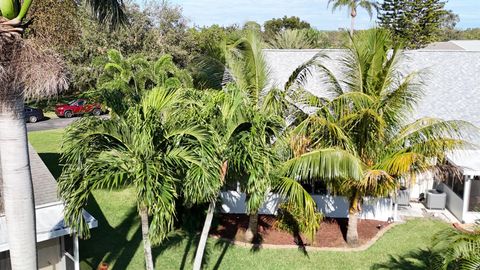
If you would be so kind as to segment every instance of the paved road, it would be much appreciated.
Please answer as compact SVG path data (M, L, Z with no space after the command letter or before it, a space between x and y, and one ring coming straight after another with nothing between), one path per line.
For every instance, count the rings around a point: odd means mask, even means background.
M63 128L67 126L77 120L81 118L82 117L73 117L71 118L53 118L37 122L38 123L27 123L27 131L36 131L47 130ZM107 115L103 115L99 117L105 118L109 116Z

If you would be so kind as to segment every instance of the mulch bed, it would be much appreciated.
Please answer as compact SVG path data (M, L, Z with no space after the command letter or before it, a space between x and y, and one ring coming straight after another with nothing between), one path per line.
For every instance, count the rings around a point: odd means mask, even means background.
M259 239L256 244L289 245L304 245L318 247L348 247L345 240L347 228L348 219L338 219L328 218L323 220L319 230L316 235L315 241L313 245L309 244L305 236L301 236L302 241L299 243L295 243L295 237L290 233L281 230L275 227L276 220L275 216L265 215L260 215L259 220ZM220 214L218 217L218 225L211 228L210 235L236 241L244 242L245 232L248 226L248 216L239 214ZM359 219L358 223L359 245L364 244L374 237L379 231L389 224L383 221Z

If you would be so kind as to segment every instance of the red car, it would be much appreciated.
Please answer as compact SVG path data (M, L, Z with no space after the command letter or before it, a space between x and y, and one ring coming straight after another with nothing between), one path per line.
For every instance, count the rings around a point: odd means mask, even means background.
M67 104L56 105L55 112L58 117L70 118L75 115L81 115L90 113L91 114L97 116L101 115L102 113L101 105L97 103L88 103L88 101L84 99L79 99L71 101Z

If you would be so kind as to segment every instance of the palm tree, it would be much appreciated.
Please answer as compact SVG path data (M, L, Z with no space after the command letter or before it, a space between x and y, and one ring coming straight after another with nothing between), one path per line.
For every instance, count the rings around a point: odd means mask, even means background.
M436 259L432 266L432 269L455 269L476 270L480 269L480 228L478 227L472 232L463 231L453 228L445 229L434 236L432 250L436 256Z
M175 199L182 196L187 204L209 201L216 196L220 185L215 180L219 178L219 163L210 140L208 131L183 117L182 106L186 99L180 90L160 88L154 88L143 96L139 104L128 110L123 116L105 120L94 118L86 118L67 129L63 147L62 159L66 164L58 184L61 197L65 202L65 222L83 237L89 237L89 232L82 215L82 210L94 189L113 189L131 187L135 189L138 211L141 221L145 260L147 269L154 270L150 244L159 244L173 228L175 215Z
M62 89L67 87L65 73L65 67L60 59L53 53L40 49L16 36L4 35L0 32L0 162L3 181L3 194L5 213L7 221L9 247L12 269L36 269L36 239L35 212L33 196L33 189L30 172L26 127L23 114L24 98L30 98L47 97L55 94Z
M305 29L297 30L299 29L288 29L281 32L276 33L271 40L268 41L267 46L268 48L279 49L308 49L315 48L315 37L309 36L309 30Z
M377 10L377 3L376 1L366 0L329 0L328 5L332 4L332 11L334 11L339 8L345 6L348 8L351 18L351 22L350 35L352 35L353 37L355 19L357 15L357 11L358 7L364 8L368 13L370 17L371 18L373 14L373 10Z
M288 86L304 83L313 66L320 71L325 88L324 94L327 98L309 97L310 105L318 107L317 111L297 126L293 132L293 149L300 149L302 154L286 164L284 170L295 179L309 180L316 179L325 179L335 192L346 196L349 201L349 219L347 237L348 243L354 245L358 242L357 221L363 198L367 196L387 196L396 190L400 179L409 180L411 175L433 169L445 159L445 151L460 149L473 146L468 142L469 135L478 135L478 129L465 121L445 121L433 118L422 118L410 123L411 113L423 95L421 79L414 73L403 76L397 71L401 59L399 47L391 47L389 34L379 30L372 30L361 36L352 39L352 44L339 61L340 69L338 74L324 66L325 55L318 55L297 69L290 79ZM329 164L339 172L338 177L317 169L320 164Z
M20 1L14 0L0 0L0 157L0 162L3 181L4 203L9 238L10 258L12 269L37 269L35 212L32 183L29 162L26 129L23 113L24 98L39 98L54 95L60 90L67 87L64 64L55 54L42 49L21 38L23 31L29 24L21 24L31 4L31 0L25 0L20 6ZM90 3L101 3L94 7L95 10L106 5L113 5L113 1L106 2L94 0Z
M148 61L142 56L132 56L128 58L124 58L120 52L116 50L108 50L106 59L98 64L103 70L97 81L97 88L86 94L107 105L113 115L122 115L132 106L138 104L145 93L155 87L164 87L168 89L179 88L189 88L193 86L192 79L186 70L180 69L174 64L172 56L167 54L160 56L158 60L154 61Z
M221 60L213 59L216 69L223 69L223 77L211 72L215 81L222 77L224 86L220 92L215 90L198 92L193 99L199 101L199 114L194 117L206 126L210 126L215 139L216 150L222 161L220 182L224 184L228 182L239 183L243 192L247 193L247 211L250 216L249 226L245 240L250 241L257 235L258 211L263 204L268 193L275 190L287 195L286 199L295 200L302 210L306 208L302 205L308 205L306 212L309 218L316 208L313 200L299 184L293 188L281 186L286 180L277 176L277 170L280 160L275 149L275 142L280 138L285 127L285 119L290 110L299 111L287 100L286 93L278 89L268 89L267 84L268 69L262 53L262 45L256 33L248 32L246 36L229 46L225 46L224 54ZM204 247L208 234L213 208L211 203L195 259L194 269L199 269L202 261ZM203 58L199 66L208 67L212 60ZM209 82L208 85L217 85L221 82Z

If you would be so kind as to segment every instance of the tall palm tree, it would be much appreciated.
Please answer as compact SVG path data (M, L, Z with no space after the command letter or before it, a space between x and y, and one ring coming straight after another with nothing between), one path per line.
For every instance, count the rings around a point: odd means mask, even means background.
M30 170L25 120L23 115L24 98L48 97L67 87L65 73L65 67L60 59L53 53L40 49L16 36L4 35L0 32L0 161L3 184L3 196L5 212L7 221L8 237L12 269L36 269L36 239L35 212L33 196L33 189Z
M41 49L22 39L21 35L28 24L21 24L31 4L32 0L25 0L21 5L19 0L0 0L0 162L3 181L3 194L9 239L10 257L12 269L37 269L35 212L32 183L29 162L26 129L23 113L24 98L34 98L47 97L55 94L60 90L67 87L65 75L65 68L61 60L52 53ZM111 11L116 10L121 13L120 5L114 5L113 1L108 2L92 0L91 3L101 3L92 7L96 10L107 5L113 5Z
M328 5L332 4L332 11L334 11L344 6L348 8L351 18L350 36L354 34L354 29L355 19L357 15L357 11L358 7L360 7L366 10L371 18L373 14L373 10L377 10L377 3L376 1L366 0L329 0Z
M313 67L320 71L321 79L325 84L324 95L329 98L310 97L311 105L318 107L317 111L298 125L293 132L293 149L301 149L302 154L287 163L284 169L292 178L307 181L314 179L325 179L335 192L347 196L349 203L349 219L347 235L348 243L354 245L358 242L357 221L363 198L367 196L386 196L396 191L400 178L408 180L412 175L433 169L445 159L445 151L460 149L473 146L468 142L469 137L478 135L478 129L465 121L445 121L433 118L422 118L409 123L413 110L423 95L421 79L414 73L403 76L398 72L401 57L399 48L391 46L389 34L379 30L373 30L361 36L353 38L351 46L339 61L340 69L337 74L325 66L326 55L319 55L297 69L290 79L289 86L304 82ZM335 178L326 171L318 170L319 164L329 164L338 170L352 172ZM344 156L342 164L336 161Z
M67 129L63 147L63 160L66 164L58 184L61 197L65 202L65 222L81 235L88 238L89 232L82 215L82 210L94 189L113 189L131 187L135 189L138 212L140 216L146 266L148 270L154 270L151 249L151 244L159 244L173 228L175 213L175 199L181 196L189 203L209 201L216 196L220 185L215 180L219 178L219 163L210 140L208 131L183 117L182 106L186 100L181 90L159 88L155 88L144 95L138 105L131 108L123 116L105 120L94 118L86 118Z
M195 93L199 96L192 98L198 100L201 108L195 118L206 126L210 126L214 135L217 152L222 161L222 165L219 169L222 173L221 184L228 182L240 183L241 188L247 195L247 212L250 216L246 238L249 242L257 235L258 219L258 210L263 204L268 193L274 190L286 195L287 200L294 200L309 217L314 214L315 204L313 200L304 190L301 185L293 186L282 186L287 179L278 177L277 169L280 161L278 154L275 149L275 143L282 135L285 125L285 119L291 110L298 111L288 99L285 92L267 86L268 68L262 54L262 44L256 33L248 32L246 36L229 46L224 46L224 54L221 60L217 59L213 60L216 70L222 70L223 76L213 73L214 80L222 79L224 86L222 90L204 91ZM199 269L201 265L204 247L208 234L213 209L212 204L208 213L195 260L194 269ZM211 61L207 61L199 65L208 67ZM209 85L217 85L221 82L210 82Z

